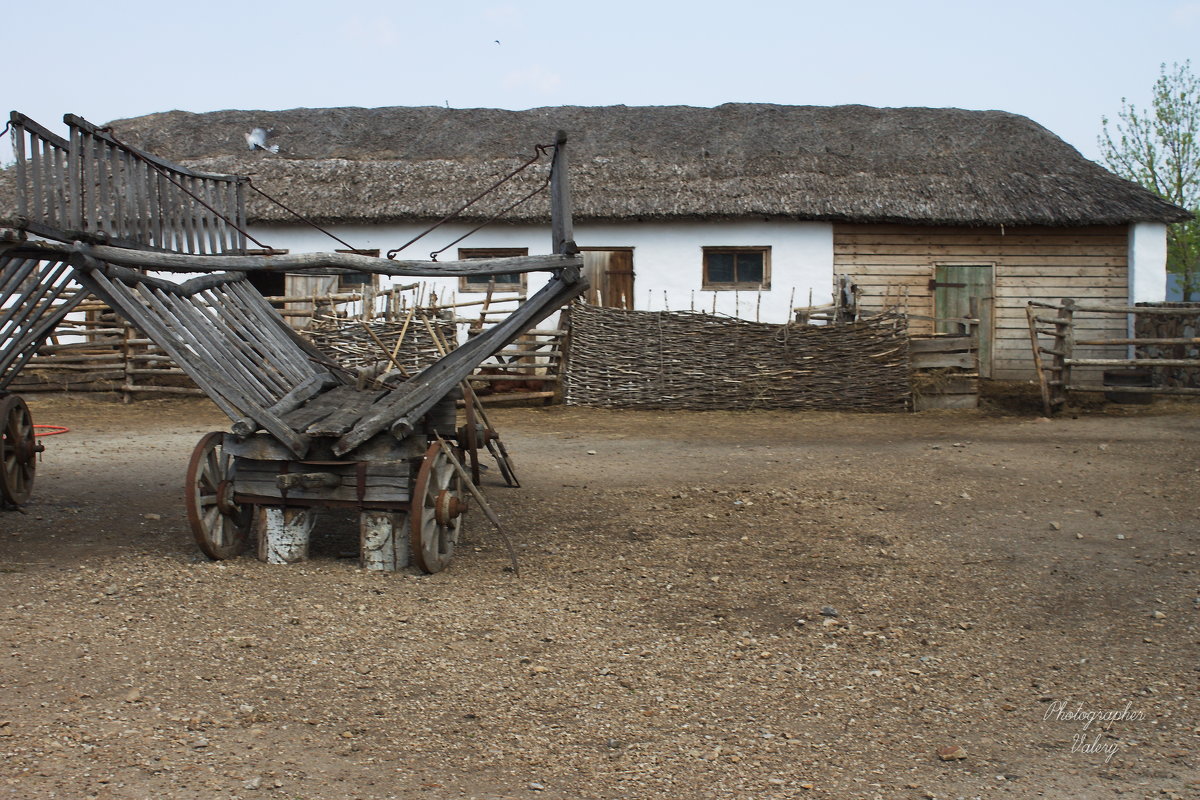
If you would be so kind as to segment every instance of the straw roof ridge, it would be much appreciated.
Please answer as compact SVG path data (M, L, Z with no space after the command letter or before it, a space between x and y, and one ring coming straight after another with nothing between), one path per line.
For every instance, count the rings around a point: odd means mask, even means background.
M1071 225L1183 220L1187 212L1110 173L1032 120L1012 113L951 108L878 108L856 105L826 107L731 103L711 108L680 106L545 107L521 111L420 107L295 109L283 111L164 112L110 123L121 140L203 171L253 175L254 184L316 221L375 223L438 219L531 156L535 145L553 142L556 129L567 131L573 197L577 221L772 219L978 225ZM471 213L478 219L506 206L545 179L548 159L544 159ZM291 215L252 196L247 213L256 222L291 221ZM549 217L544 194L506 215L514 221L542 221ZM268 129L278 154L247 150L244 135L257 126Z

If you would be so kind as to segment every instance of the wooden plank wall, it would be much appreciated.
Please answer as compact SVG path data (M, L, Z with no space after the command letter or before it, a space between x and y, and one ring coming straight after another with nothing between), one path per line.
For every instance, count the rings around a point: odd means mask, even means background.
M318 298L336 294L338 287L338 276L308 275L288 273L285 279L285 295L291 297L309 297ZM314 301L306 302L290 302L285 306L287 323L298 331L304 329L312 320L311 313L314 309Z
M1125 226L986 228L886 225L860 225L844 223L834 225L834 275L847 274L861 288L860 311L869 315L897 303L910 314L934 317L933 292L927 287L937 264L995 264L995 287L992 378L1003 380L1035 379L1025 308L1028 299L1056 303L1065 298L1119 304L1128 303L1128 234ZM1123 336L1125 331L1123 317L1082 319L1078 336ZM912 319L909 328L915 334L933 333L932 320ZM1120 357L1124 354L1097 348L1084 357Z

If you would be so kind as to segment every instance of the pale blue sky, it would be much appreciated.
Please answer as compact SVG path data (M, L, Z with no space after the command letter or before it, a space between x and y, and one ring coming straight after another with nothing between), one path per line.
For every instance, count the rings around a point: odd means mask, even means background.
M51 5L13 4L4 12L9 69L17 74L6 88L8 106L50 125L71 111L98 123L158 111L352 106L433 105L519 109L550 105L714 105L731 102L832 105L919 106L1001 109L1029 116L1095 159L1102 115L1116 116L1122 96L1144 105L1161 63L1191 59L1200 71L1200 0L947 2L718 2L462 0L414 2L226 1L170 4L155 0L61 0ZM23 50L19 34L35 43Z

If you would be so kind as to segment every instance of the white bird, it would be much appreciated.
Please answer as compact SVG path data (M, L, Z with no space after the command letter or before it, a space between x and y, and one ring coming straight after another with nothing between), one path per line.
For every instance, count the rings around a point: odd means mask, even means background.
M261 149L273 153L278 153L279 149L279 145L267 145L266 140L271 131L260 127L256 127L250 132L244 135L249 150Z

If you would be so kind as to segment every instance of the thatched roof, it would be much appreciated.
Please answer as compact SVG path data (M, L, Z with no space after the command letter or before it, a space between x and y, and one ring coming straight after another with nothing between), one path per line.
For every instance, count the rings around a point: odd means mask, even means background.
M511 169L561 129L567 132L576 220L739 219L752 218L980 225L1124 224L1133 221L1187 219L1187 213L1099 167L1043 127L1022 116L997 111L915 108L826 107L729 104L718 107L554 107L520 111L421 107L229 111L197 114L174 111L111 123L119 139L204 171L253 175L255 184L305 215L322 222L383 222L437 219ZM244 135L256 126L273 130L269 140L280 152L247 151ZM508 215L513 220L544 220L548 213L544 194ZM291 220L287 213L256 200L249 209L252 220L262 222Z

